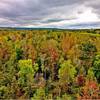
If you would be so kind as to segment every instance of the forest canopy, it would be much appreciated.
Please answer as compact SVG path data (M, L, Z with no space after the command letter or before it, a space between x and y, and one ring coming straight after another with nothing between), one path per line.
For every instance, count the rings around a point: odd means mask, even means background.
M55 30L51 29L41 30L26 30L6 29L2 30L1 28L0 33L0 99L22 99L43 100L77 100L96 99L100 99L100 30L59 30L55 29Z

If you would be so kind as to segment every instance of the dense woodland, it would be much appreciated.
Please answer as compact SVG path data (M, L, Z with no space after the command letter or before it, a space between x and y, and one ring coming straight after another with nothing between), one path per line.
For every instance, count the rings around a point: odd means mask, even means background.
M3 29L5 30L0 30L0 99L16 99L20 100L24 99L39 100L80 100L84 99L84 100L88 99L92 100L96 99L100 100L100 30L82 30L78 31L78 30L74 31L66 30L48 30L50 29L44 30L25 30L7 29Z

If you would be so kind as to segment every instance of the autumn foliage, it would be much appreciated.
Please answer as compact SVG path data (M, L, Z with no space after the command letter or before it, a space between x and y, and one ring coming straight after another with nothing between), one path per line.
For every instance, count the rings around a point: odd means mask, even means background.
M87 30L27 30L7 29L3 29L1 30L0 31L0 98L1 100L6 99L16 99L21 100L25 99L38 100L99 100L100 98L100 34L93 31L94 32Z

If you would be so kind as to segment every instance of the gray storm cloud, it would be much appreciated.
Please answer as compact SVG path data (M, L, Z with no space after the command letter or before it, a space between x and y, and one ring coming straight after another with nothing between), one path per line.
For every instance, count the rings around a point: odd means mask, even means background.
M47 24L48 28L50 26L56 26L58 21L58 25L60 22L63 28L63 21L65 26L65 22L73 20L77 20L78 18L78 14L80 14L84 12L80 10L81 6L88 7L92 8L92 10L98 17L100 13L99 12L100 8L99 3L100 5L100 0L97 0L95 4L94 1L95 0L0 0L0 26L13 26L17 27L24 26L35 26L39 27L40 26L45 26L45 28ZM56 24L51 24L54 23Z
M92 8L94 13L96 13L100 18L100 0L92 0L91 2L90 0L90 4L88 1L86 5L91 7Z

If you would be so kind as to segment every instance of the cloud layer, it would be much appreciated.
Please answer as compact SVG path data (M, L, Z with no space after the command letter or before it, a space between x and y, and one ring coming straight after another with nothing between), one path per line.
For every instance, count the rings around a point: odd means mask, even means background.
M100 23L100 0L64 0L0 0L0 27L49 27L66 28L78 28L76 27L84 28L84 27L88 28L88 27L92 28L97 26L98 27L100 26L99 21ZM94 24L95 22L95 26Z

